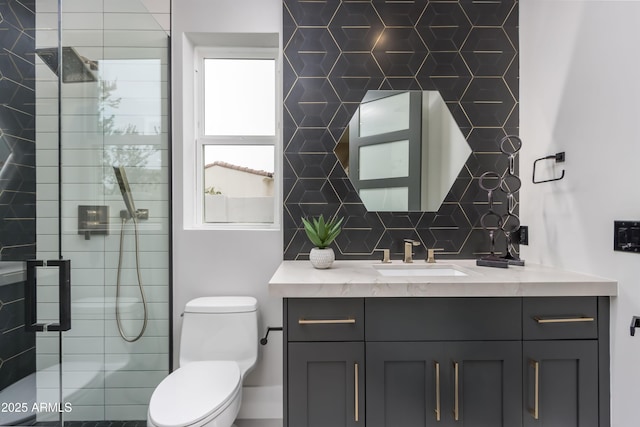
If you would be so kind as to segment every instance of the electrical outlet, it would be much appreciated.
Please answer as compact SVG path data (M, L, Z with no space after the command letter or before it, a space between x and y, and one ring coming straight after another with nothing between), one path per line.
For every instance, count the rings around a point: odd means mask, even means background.
M640 221L614 221L614 251L634 252L640 253Z

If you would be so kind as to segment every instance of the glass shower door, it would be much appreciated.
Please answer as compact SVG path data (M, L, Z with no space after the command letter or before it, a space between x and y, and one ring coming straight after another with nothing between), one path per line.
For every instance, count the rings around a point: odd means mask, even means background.
M55 179L58 175L58 158L49 151L46 158L37 158L36 142L42 148L57 147L57 127L52 134L40 133L40 126L45 123L57 123L59 82L53 73L48 80L37 80L37 34L46 35L57 32L57 20L41 22L45 27L38 27L35 0L7 0L0 3L0 91L2 95L0 112L0 425L30 425L40 422L59 424L66 408L62 398L62 332L70 329L70 263L61 257L58 214L59 192ZM43 175L53 177L51 186L40 187L37 182L37 168L44 165ZM51 102L37 105L36 91L49 93ZM43 246L51 246L51 251L40 251ZM55 48L57 37L51 45Z
M71 261L72 329L62 335L62 369L64 401L72 406L72 411L63 414L65 421L100 422L146 421L148 401L155 386L167 375L169 367L169 217L168 35L142 1L85 0L81 2L61 1L61 46L75 50L67 79L62 77L60 103L61 224L60 239L62 254Z
M81 2L60 0L7 0L0 2L0 167L0 425L61 425L67 421L82 421L87 427L103 421L145 421L149 396L169 371L169 228L168 35L155 18L169 15L161 10L153 14L139 1L86 0ZM151 2L155 8L164 2Z

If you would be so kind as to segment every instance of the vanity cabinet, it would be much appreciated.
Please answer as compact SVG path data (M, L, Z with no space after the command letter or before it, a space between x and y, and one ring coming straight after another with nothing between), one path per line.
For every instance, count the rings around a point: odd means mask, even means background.
M289 426L317 426L354 427L364 425L364 342L341 342L333 343L313 342L289 343Z
M609 427L608 297L481 298L404 298L284 298L285 338L285 427L336 427L343 426L398 427L402 426L529 427L552 426Z
M519 342L500 341L498 342L379 342L366 344L366 381L367 427L404 426L476 426L509 427L521 425L521 347Z
M553 298L527 298L523 300L523 328L524 414L524 427L551 426L571 426L588 427L609 426L608 402L601 401L608 398L609 370L608 350L602 347L608 345L608 299L591 297L583 298L557 297Z

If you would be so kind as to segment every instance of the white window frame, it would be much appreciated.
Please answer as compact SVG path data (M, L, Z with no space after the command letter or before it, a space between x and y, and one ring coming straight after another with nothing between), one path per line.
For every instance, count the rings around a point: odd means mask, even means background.
M202 229L239 230L279 230L281 221L282 190L281 192L282 172L281 162L282 156L282 85L281 58L278 48L258 48L236 47L229 48L213 47L196 47L195 52L194 76L195 126L195 190L196 194L194 198L195 228ZM218 136L204 135L204 71L204 59L270 59L275 61L275 129L275 136ZM274 147L274 219L272 223L206 223L204 217L204 148L208 145L262 145Z

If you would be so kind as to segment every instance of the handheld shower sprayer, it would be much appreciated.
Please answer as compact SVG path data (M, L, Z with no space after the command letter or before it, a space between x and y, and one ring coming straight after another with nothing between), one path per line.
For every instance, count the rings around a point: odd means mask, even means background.
M122 166L112 166L125 204L130 217L131 218L136 218L136 210L131 191L124 167Z
M136 209L127 177L123 166L112 166L127 210L121 211L121 226L119 252L117 271L116 296L116 302L115 306L116 312L116 321L120 335L126 342L134 342L140 339L145 332L148 321L148 308L141 277L140 261L138 219L141 217L140 212ZM135 237L135 259L137 279L139 291L141 296L144 313L143 324L139 333L133 338L126 335L123 328L120 311L121 276L123 252L124 233L126 224L129 220L133 221Z

